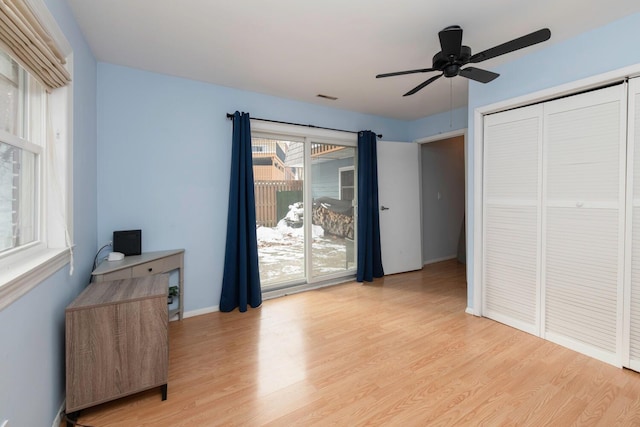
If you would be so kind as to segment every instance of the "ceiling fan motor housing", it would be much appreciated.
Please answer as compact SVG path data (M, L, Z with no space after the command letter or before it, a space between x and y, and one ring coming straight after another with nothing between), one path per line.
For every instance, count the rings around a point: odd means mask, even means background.
M433 68L438 70L443 71L445 77L452 77L457 76L460 70L460 67L468 63L471 56L471 48L467 46L460 46L460 54L457 56L451 55L446 57L441 51L434 55L432 62L433 64Z

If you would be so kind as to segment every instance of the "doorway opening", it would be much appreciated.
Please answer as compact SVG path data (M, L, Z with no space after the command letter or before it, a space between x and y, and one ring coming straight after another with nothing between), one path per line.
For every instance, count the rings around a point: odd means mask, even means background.
M431 138L427 138L418 141L421 145L422 212L423 234L422 238L423 246L423 264L425 265L453 259L457 259L460 263L466 264L466 179L465 130L461 130Z

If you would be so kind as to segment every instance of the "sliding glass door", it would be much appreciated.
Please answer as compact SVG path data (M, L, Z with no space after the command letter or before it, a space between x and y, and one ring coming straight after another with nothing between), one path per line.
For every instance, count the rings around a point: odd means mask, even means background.
M354 235L355 231L354 214L355 187L354 182L354 170L355 148L335 145L317 143L312 145L311 162L311 183L313 202L312 211L313 222L314 232L314 237L311 247L312 278L343 272L355 266L354 249Z
M355 176L355 147L313 141L309 138L291 137L273 137L267 135L253 137L252 141L259 265L262 288L268 290L332 279L355 273L355 219L354 215L356 195Z
M302 142L261 138L252 138L253 165L259 263L262 288L303 281L306 277L305 272L304 200L303 193L304 177L303 160L304 146Z

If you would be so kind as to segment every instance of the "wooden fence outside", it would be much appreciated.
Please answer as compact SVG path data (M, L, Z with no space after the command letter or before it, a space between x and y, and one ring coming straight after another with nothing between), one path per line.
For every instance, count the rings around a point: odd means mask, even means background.
M281 218L278 218L278 193L283 192L290 192L297 191L301 192L303 188L303 181L255 181L254 186L255 191L256 219L258 225L269 227L275 227L277 223Z

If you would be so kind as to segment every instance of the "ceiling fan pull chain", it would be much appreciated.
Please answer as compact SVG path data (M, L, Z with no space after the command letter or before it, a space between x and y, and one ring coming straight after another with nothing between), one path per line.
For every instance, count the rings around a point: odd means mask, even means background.
M452 128L453 110L453 96L452 85L453 81L452 79L448 79L450 80L450 128Z

